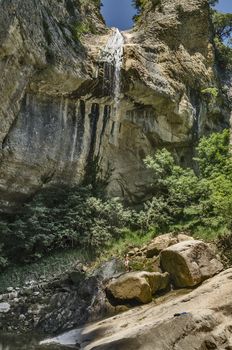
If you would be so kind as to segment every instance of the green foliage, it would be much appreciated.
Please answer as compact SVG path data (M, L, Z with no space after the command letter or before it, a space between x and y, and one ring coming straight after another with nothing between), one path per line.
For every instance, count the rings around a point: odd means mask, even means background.
M4 292L9 286L16 287L23 287L27 281L39 281L42 277L45 281L49 281L53 278L57 278L74 268L78 262L92 261L94 258L87 250L81 249L70 249L66 251L55 252L46 257L30 264L16 265L9 267L3 271L0 275L0 293Z
M96 6L100 8L101 5L102 7L102 3L101 0L91 0L92 3L96 5ZM88 5L90 1L88 0L80 0L81 4Z
M78 22L74 25L72 29L73 37L76 40L80 40L82 36L82 35L90 33L95 34L96 34L96 29L93 24L86 22L82 21L84 22Z
M135 8L139 11L143 10L145 7L149 2L149 0L132 0L132 3Z
M154 157L147 157L145 163L149 169L153 170L154 178L154 182L153 189L156 193L152 200L145 204L144 217L147 227L156 227L160 230L165 231L169 229L175 223L183 221L183 218L187 219L187 217L191 214L186 212L186 208L190 207L201 195L202 188L199 186L199 182L197 177L194 173L192 169L185 169L175 164L173 156L165 149L157 151Z
M221 42L222 41L226 39L231 38L232 28L232 13L222 13L215 11L213 15L213 22L216 35L220 38Z
M38 194L31 202L25 205L24 210L21 214L7 221L2 219L0 223L0 243L10 263L11 262L29 262L38 259L52 251L77 247L82 247L90 251L98 252L102 248L110 244L113 239L119 238L124 227L134 226L134 216L133 211L124 208L118 199L108 200L104 200L93 196L93 192L90 186L81 188L55 187L47 189ZM5 267L5 260L3 256L1 266Z
M132 244L139 245L158 233L176 230L187 230L201 237L213 238L217 235L232 229L232 165L229 129L201 139L196 149L197 155L195 159L197 171L177 165L171 153L165 149L159 150L152 156L147 157L145 161L146 166L153 173L153 183L151 187L152 199L144 203L143 210L137 211L125 207L118 199L105 199L95 182L95 192L91 186L79 187L54 187L45 189L36 195L33 200L25 205L22 212L13 217L2 217L0 221L0 268L4 268L15 263L29 263L56 252L74 249L83 249L93 255L100 254L105 248L111 254L121 254Z
M232 66L232 14L230 13L222 13L215 11L213 11L213 15L212 15L215 32L214 42L216 50L216 55L219 65L223 68L231 68Z
M145 206L143 213L140 213L140 218L146 228L155 227L159 231L168 231L174 229L180 230L184 229L199 233L199 227L203 230L207 227L210 232L220 232L224 229L232 229L232 162L230 153L229 138L229 131L225 130L221 133L215 133L208 137L203 137L197 148L197 157L195 160L199 170L197 174L191 169L187 168L183 168L175 164L174 158L166 149L160 150L152 157L148 157L145 162L149 169L151 169L154 175L154 180L153 189L155 193L153 197Z
M210 87L208 88L202 89L201 92L204 96L205 95L208 99L209 97L210 102L215 103L217 99L219 92L218 88L214 87Z
M205 178L216 177L214 176L223 172L228 172L231 165L230 152L230 143L229 145L230 137L230 132L226 128L223 132L219 133L214 133L209 137L203 137L200 142L197 148L197 155L196 160L200 170L201 176Z
M149 242L156 236L156 232L154 229L146 231L140 230L132 230L128 228L125 228L122 232L121 236L119 239L113 240L111 245L104 251L103 251L99 257L100 262L109 260L110 258L118 256L123 257L128 251L134 247L141 247L148 243Z
M147 5L152 3L154 5L158 5L160 2L160 0L153 0L151 3L151 0L132 0L132 5L133 5L136 10L137 8L137 13L133 18L135 22L138 22L140 19L142 13L147 6Z
M224 262L230 267L231 267L232 261L232 232L229 232L220 236L219 237L217 241L217 245L222 254L222 257L227 259Z

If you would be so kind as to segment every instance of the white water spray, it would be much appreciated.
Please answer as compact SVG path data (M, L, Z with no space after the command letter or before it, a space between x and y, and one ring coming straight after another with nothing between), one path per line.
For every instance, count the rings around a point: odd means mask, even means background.
M74 131L73 140L71 152L71 162L75 161L74 160L74 157L75 153L77 140L78 126L78 121L76 116Z
M104 82L106 79L110 80L110 85L114 100L114 106L117 111L120 100L121 80L121 70L123 63L123 54L124 38L120 32L117 28L113 28L113 33L109 38L105 47L102 52L102 60L104 63ZM111 69L108 67L113 67L113 75ZM108 70L108 77L107 75Z

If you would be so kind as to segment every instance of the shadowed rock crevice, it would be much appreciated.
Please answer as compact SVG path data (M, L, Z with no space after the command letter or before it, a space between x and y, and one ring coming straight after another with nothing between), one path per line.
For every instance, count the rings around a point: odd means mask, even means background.
M47 183L80 183L85 177L90 159L98 159L98 167L103 178L110 172L110 176L107 191L109 195L123 197L131 203L148 197L151 174L144 168L143 160L145 156L164 146L171 150L183 164L192 165L195 144L199 137L208 132L222 129L229 125L230 109L227 103L226 94L221 88L220 75L216 69L212 39L213 33L207 0L176 1L163 0L158 3L148 2L137 25L131 31L116 35L123 43L123 61L121 66L119 102L116 113L113 93L115 66L105 54L106 45L112 44L115 32L106 28L97 3L91 1L86 4L72 0L41 2L25 0L11 0L0 3L0 67L2 73L0 87L0 118L1 122L0 137L2 148L0 172L2 197L1 206L3 211L11 211L43 186L41 178L45 177ZM215 103L209 102L202 94L202 90L212 86L219 89L219 96ZM80 103L85 103L85 113L78 112ZM91 106L98 106L97 118L88 116L96 113ZM106 105L112 112L104 111ZM49 174L55 172L51 180Z

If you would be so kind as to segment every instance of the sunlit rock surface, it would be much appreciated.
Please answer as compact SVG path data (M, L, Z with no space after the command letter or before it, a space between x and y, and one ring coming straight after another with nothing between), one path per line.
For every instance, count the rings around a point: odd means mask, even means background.
M232 301L232 270L229 269L205 282L198 288L192 291L185 290L175 291L157 301L152 304L133 309L120 315L102 321L71 332L62 336L44 341L49 343L72 344L78 344L81 349L90 350L92 349L97 350L132 350L136 349L140 350L151 350L155 349L164 350L174 349L179 350L197 350L216 349L225 350L231 349L232 341L231 305Z
M215 68L209 8L206 0L162 0L158 5L152 1L135 29L124 33L124 58L121 77L120 105L115 108L112 86L112 66L105 71L101 53L113 31L107 31L97 6L89 1L86 6L77 0L62 1L10 0L0 2L0 69L1 73L0 90L0 140L1 144L0 187L1 209L8 211L18 207L38 189L51 183L79 183L84 177L91 161L97 157L103 175L110 174L108 193L135 201L147 196L150 176L143 163L144 157L162 146L169 147L183 164L190 164L194 144L200 135L208 131L220 129L228 125L230 111L224 102L209 103L200 91L209 86L219 86L219 78ZM85 34L79 41L75 31L83 17L87 20L93 33Z

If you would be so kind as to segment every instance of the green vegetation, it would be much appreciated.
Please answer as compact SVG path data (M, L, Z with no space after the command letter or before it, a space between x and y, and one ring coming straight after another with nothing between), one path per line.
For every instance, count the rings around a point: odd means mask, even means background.
M202 89L201 92L204 96L205 95L208 99L209 97L210 102L211 102L215 103L219 94L219 92L218 88L214 87L210 87L208 88Z
M87 23L89 22L79 22L74 25L72 29L73 38L76 40L81 40L82 35L90 33L95 34L96 34L96 29L93 24Z
M100 255L104 257L123 255L130 245L142 245L157 234L164 232L186 230L200 238L214 239L218 236L230 233L232 229L232 162L229 141L229 129L219 133L215 133L208 137L203 137L196 148L197 156L195 160L197 171L177 165L171 153L165 149L160 149L152 156L148 156L145 161L146 166L152 171L154 180L150 190L153 195L151 199L143 205L142 210L137 210L127 207L117 199L106 199L103 194L102 183L99 189L95 182L94 191L91 186L75 187L54 187L44 190L37 194L30 203L25 204L22 213L12 216L0 218L0 265L2 269L10 265L28 263L38 260L42 257L52 255L56 252L85 251L87 255L95 258ZM227 238L227 243L232 238Z
M137 13L133 18L135 22L138 22L140 20L141 16L142 13L147 6L147 5L151 4L156 6L156 5L160 4L160 0L152 0L154 1L148 0L132 0L132 3L134 7L137 11Z
M91 2L95 4L96 6L100 8L101 5L102 7L102 3L101 0L91 0ZM86 5L88 5L90 1L89 0L80 0L81 4Z
M83 262L90 261L94 258L86 252L88 251L78 249L68 250L69 251L56 252L44 258L30 264L16 265L9 267L4 271L0 275L0 293L3 292L10 286L14 288L17 287L21 287L25 286L25 282L30 281L39 281L42 277L45 281L49 281L53 278L59 277L74 268L78 262Z
M213 22L215 33L214 42L216 50L216 57L219 64L221 68L231 68L232 66L232 14L230 13L221 13L217 11L213 10L212 13Z
M197 158L195 159L198 170L197 174L191 169L187 168L185 169L175 164L173 157L167 150L161 150L156 153L154 157L147 157L146 162L147 166L154 172L154 190L156 194L151 201L147 204L147 218L149 226L155 226L162 231L167 231L173 229L185 229L198 233L207 229L211 232L224 232L232 229L232 162L230 153L229 138L229 131L226 130L219 134L212 134L209 138L203 137L197 148Z
M55 187L47 189L36 195L32 201L24 206L24 210L21 214L7 220L2 219L0 222L0 228L1 232L0 241L4 253L2 257L2 267L5 267L7 263L20 263L33 261L53 251L63 250L78 247L82 247L89 251L97 253L104 247L110 244L113 239L118 239L122 234L124 227L135 227L134 220L134 211L124 208L122 204L116 199L110 200L104 200L97 197L91 187L88 186L79 188Z

